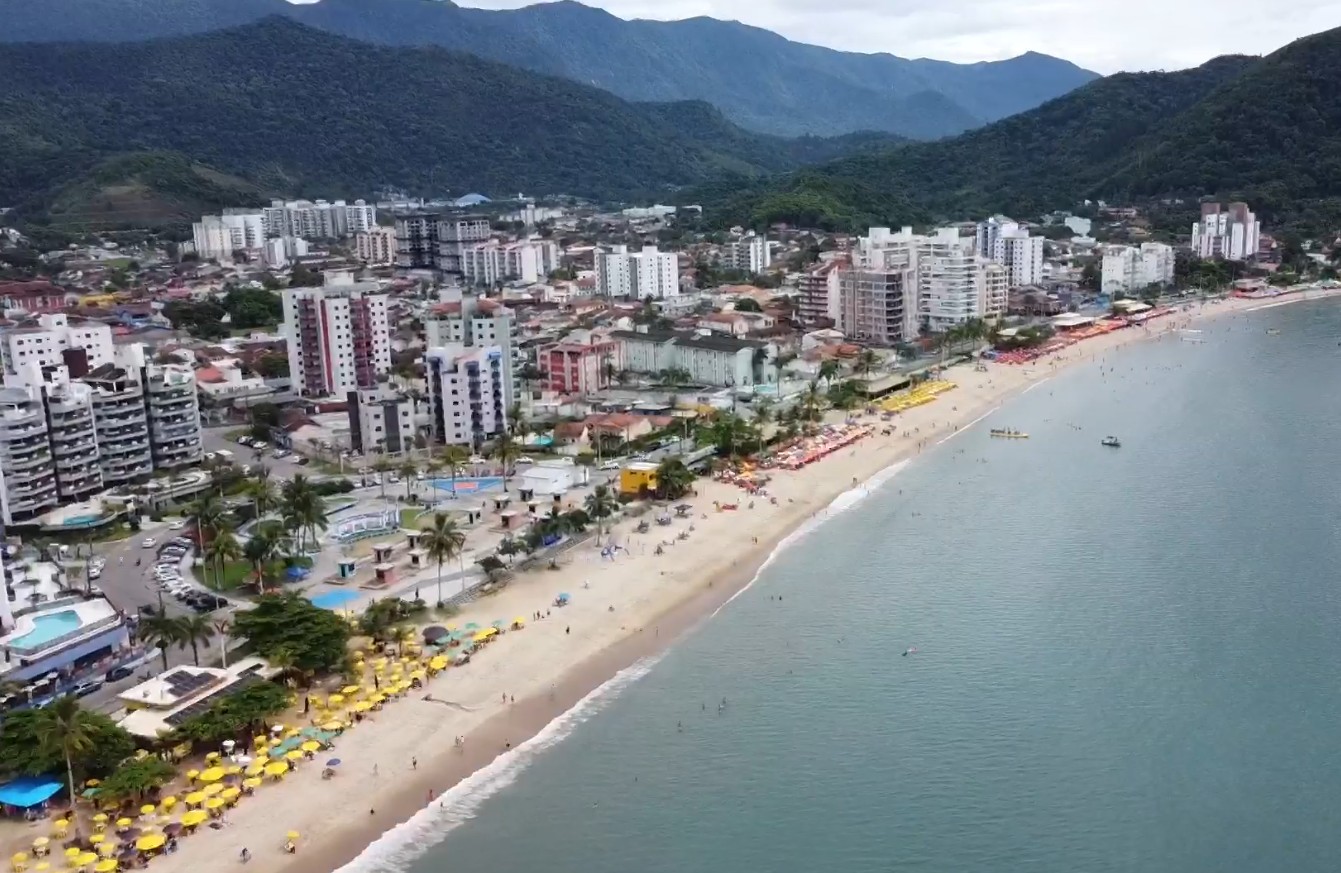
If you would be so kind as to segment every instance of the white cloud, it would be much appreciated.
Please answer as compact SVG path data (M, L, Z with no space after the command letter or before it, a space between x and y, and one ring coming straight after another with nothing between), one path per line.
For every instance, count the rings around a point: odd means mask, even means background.
M880 52L961 62L1002 59L1032 50L1064 58L1104 74L1125 70L1179 69L1196 65L1226 53L1266 54L1297 38L1341 24L1341 0L1015 0L746 0L583 0L625 18L678 19L700 15L737 20L774 31L790 39L849 51ZM524 0L471 0L463 5L510 9L527 4Z

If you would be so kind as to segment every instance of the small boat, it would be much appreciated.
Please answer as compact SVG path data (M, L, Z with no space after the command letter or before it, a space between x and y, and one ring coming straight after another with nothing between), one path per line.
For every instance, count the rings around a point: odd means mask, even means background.
M1113 436L1109 436L1100 441L1102 446L1111 447L1118 448L1122 446L1119 439Z
M1025 439L1030 438L1028 434L1017 430L1009 429L991 429L989 433L991 437L1015 439Z
M1272 336L1277 336L1281 334L1281 329L1271 328L1266 331L1267 335Z

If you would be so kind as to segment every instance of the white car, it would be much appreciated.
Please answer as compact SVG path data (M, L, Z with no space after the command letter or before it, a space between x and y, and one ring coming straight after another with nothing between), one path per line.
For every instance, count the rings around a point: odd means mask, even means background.
M425 479L425 472L421 470L416 472L416 479L420 481Z
M535 463L534 459L528 456L523 455L518 457L515 463L518 465L532 465Z
M599 469L603 471L608 471L619 470L621 466L620 461L611 459L613 460L607 460L601 463Z
M156 545L156 541L153 537L143 539L141 544L142 548L152 548Z
M170 523L167 527L171 530L183 530L186 526L186 521L180 519Z
M469 459L469 463L477 465L486 463L486 458L476 455L472 455Z

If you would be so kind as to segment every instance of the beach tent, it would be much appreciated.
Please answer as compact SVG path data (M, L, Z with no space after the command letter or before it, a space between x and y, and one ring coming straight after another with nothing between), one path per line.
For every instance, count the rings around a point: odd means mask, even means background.
M46 776L31 777L24 775L0 786L0 804L26 809L37 806L47 801L65 787L61 780Z

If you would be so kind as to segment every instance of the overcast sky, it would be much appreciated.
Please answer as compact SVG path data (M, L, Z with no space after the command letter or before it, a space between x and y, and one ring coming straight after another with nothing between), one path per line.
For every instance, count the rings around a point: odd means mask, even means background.
M1105 75L1122 70L1184 69L1225 53L1265 54L1301 36L1341 25L1341 0L582 0L625 18L677 19L702 15L737 20L774 31L790 39L839 49L966 62L1003 59L1032 50L1064 58ZM457 0L463 6L510 8L529 4L523 0Z

